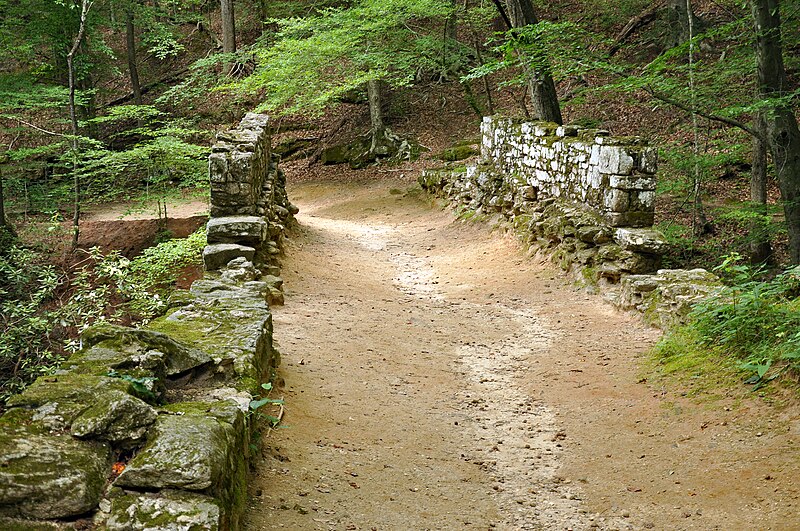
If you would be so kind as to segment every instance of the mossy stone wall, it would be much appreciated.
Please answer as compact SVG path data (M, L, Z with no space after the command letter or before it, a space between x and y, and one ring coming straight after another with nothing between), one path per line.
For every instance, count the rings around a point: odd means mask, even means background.
M612 137L605 131L537 122L520 122L494 117L485 117L482 124L482 153L478 163L470 166L453 166L423 172L418 182L430 193L444 196L456 204L464 217L500 216L534 252L544 255L582 284L594 289L601 289L614 304L623 309L641 311L652 324L666 327L685 320L689 307L719 285L715 276L702 270L689 272L659 270L662 255L668 246L662 234L653 229L657 165L657 150L641 139Z
M272 321L269 304L280 288L279 255L285 227L292 222L292 208L286 197L284 178L270 152L266 116L248 115L238 129L220 136L230 150L212 153L212 213L225 213L232 203L252 202L242 213L253 214L246 219L216 224L213 235L233 242L256 243L258 248L248 259L235 255L194 283L189 291L176 293L166 314L140 329L100 324L83 333L81 350L65 362L55 374L44 376L8 402L9 409L0 418L0 528L13 530L96 528L114 530L238 530L245 503L252 427L249 405L281 359L272 342ZM247 175L247 186L237 188L237 194L221 194L213 173L222 152L232 156L226 160Z

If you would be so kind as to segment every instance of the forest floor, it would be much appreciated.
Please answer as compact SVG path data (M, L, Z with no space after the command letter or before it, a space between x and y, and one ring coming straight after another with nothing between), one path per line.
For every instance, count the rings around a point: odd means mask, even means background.
M262 456L251 484L247 529L435 530L454 529L796 529L800 500L800 419L795 408L773 406L756 397L688 398L680 381L655 379L646 353L660 334L573 285L546 265L527 258L517 242L484 224L459 222L404 181L376 180L365 182L293 182L289 195L300 208L299 226L289 245L284 265L286 306L274 309L275 336L284 359L277 375L285 383L272 395L285 397L283 424L262 439Z

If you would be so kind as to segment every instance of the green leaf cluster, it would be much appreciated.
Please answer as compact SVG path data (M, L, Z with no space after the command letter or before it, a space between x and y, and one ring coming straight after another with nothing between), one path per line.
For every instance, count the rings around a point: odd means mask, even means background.
M263 93L264 100L258 109L291 113L301 111L318 113L345 94L371 80L380 80L397 87L409 85L420 72L437 70L443 44L441 36L432 30L432 21L442 21L452 13L452 6L443 0L361 0L346 8L326 8L315 15L270 21L281 29L256 49L257 67L253 74L230 88L248 93Z
M772 279L763 280L763 271L740 264L741 255L730 255L716 270L731 284L712 297L696 306L687 325L668 334L657 349L662 355L695 357L701 353L706 358L714 357L731 359L742 370L749 374L745 382L759 386L788 371L796 373L800 370L800 278L800 268L790 269ZM681 352L675 354L674 344L677 339L683 342Z

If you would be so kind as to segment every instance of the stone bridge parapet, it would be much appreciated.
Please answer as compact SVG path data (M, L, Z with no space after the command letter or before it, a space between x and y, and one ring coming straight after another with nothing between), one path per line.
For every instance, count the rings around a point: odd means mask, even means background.
M481 157L475 165L425 170L419 180L425 191L445 196L455 204L463 218L498 216L508 222L534 253L545 255L561 268L586 285L602 288L618 307L642 311L655 324L667 326L685 319L691 304L719 285L709 273L658 270L668 245L663 235L653 228L658 156L657 149L639 137L612 137L607 131L541 122L522 122L496 117L485 117L481 126Z
M27 530L56 529L84 529L88 521L100 530L238 530L246 501L248 471L255 414L250 402L264 393L262 382L267 382L281 358L272 341L272 318L268 301L280 300L279 256L284 230L292 221L292 207L286 197L283 175L269 149L268 118L249 113L237 129L219 135L209 162L212 193L205 276L185 292L176 292L165 315L138 329L101 324L88 329L82 336L82 347L53 374L41 377L22 393L10 399L0 421L0 529Z

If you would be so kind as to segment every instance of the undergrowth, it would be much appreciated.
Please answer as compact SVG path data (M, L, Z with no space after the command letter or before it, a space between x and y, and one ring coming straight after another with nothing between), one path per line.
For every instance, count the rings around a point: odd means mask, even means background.
M718 293L697 305L689 316L689 323L671 331L657 345L655 353L662 372L700 376L725 374L729 376L738 375L756 391L772 380L782 377L796 390L800 391L797 381L800 368L800 267L794 267L772 278L766 278L764 270L738 264L742 257L733 253L715 270L728 284Z
M49 373L62 362L65 357L79 348L78 334L97 320L131 325L145 322L163 312L169 295L174 289L178 274L185 267L200 264L202 248L205 244L205 231L201 230L185 239L173 239L145 250L143 254L130 260L115 252L103 255L97 248L88 251L88 257L71 272L60 271L46 261L42 253L17 245L0 254L0 408L9 396L20 391L37 377Z

